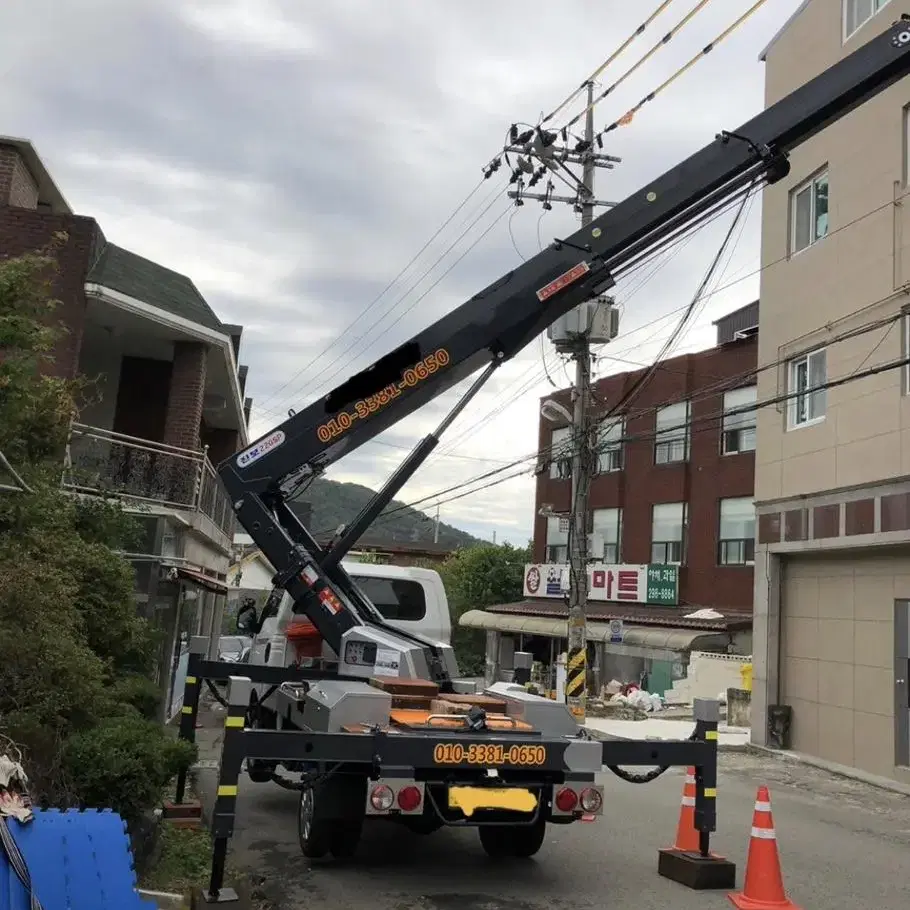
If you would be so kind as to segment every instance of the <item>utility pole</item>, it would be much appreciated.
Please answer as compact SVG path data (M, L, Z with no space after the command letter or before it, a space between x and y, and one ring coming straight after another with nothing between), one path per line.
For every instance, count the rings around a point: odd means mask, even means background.
M596 446L592 438L590 417L591 345L610 342L618 332L618 313L611 298L598 296L559 318L548 330L548 336L559 353L568 355L576 364L572 414L572 481L569 535L568 645L566 695L568 705L579 724L585 720L587 669L586 615L588 588L587 553L588 497ZM612 207L615 203L596 199L594 193L596 168L612 169L621 159L601 151L602 140L594 135L593 82L588 82L584 138L573 135L565 128L555 131L538 126L521 132L514 124L502 154L485 167L484 174L488 179L498 170L504 160L512 171L507 195L520 207L528 199L540 202L544 210L550 210L555 202L571 204L585 227L593 221L595 207ZM555 195L555 180L561 180L575 195ZM579 180L569 165L582 165L582 175ZM545 192L530 192L545 178ZM569 147L570 138L576 142Z
M438 544L439 540L440 507L438 503L436 507L436 512L434 526L434 544Z
M566 672L566 696L569 707L578 722L583 724L586 714L587 653L587 599L588 593L587 548L588 499L590 483L592 450L589 425L591 362L589 332L585 330L577 335L573 355L576 367L573 395L573 453L569 543L570 572L569 577L568 645ZM588 195L582 202L581 224L586 227L593 219L594 162L589 154L583 161L582 183ZM593 114L593 83L589 82L587 88L587 110L585 122L585 140L590 148L593 144L594 129Z

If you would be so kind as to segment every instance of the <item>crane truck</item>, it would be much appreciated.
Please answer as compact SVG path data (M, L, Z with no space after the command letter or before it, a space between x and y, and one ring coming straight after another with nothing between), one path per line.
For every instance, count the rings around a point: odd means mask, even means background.
M389 624L341 564L350 549L435 448L442 434L494 373L564 313L612 286L639 263L747 194L789 175L789 152L910 72L910 16L904 14L882 33L736 129L728 131L579 230L549 246L404 343L220 464L218 471L238 520L273 566L276 601L289 603L289 630L303 622L335 656L332 666L219 666L194 655L188 676L184 712L194 718L197 678L231 678L213 824L213 875L204 902L230 903L233 893L223 887L224 860L233 828L238 779L244 759L300 772L299 833L304 854L346 856L355 850L365 818L395 820L428 830L441 825L476 825L484 848L493 856L532 856L542 845L546 825L588 820L604 812L604 789L595 782L604 765L630 782L643 783L673 764L696 766L695 822L700 838L699 854L669 859L666 874L695 886L693 877L708 875L719 888L731 886L730 867L709 852L709 835L715 828L717 705L697 702L695 731L688 741L597 741L577 725L565 706L501 683L479 697L461 684L452 646ZM288 498L313 478L424 405L471 377L475 377L437 429L421 440L362 511L326 545L320 545L288 506ZM277 721L273 728L257 727L248 716L252 681L276 686ZM463 713L440 713L432 706L438 699L466 705ZM657 766L655 771L636 777L624 768ZM420 707L400 707L410 697ZM192 737L191 720L181 732Z

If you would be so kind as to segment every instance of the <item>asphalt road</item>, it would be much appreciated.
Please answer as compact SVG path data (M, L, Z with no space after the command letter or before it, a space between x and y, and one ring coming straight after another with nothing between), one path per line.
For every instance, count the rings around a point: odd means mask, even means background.
M424 838L386 824L368 824L356 859L343 864L331 860L311 863L301 856L296 837L296 796L271 784L257 784L241 777L236 833L231 848L233 862L264 879L262 889L275 906L287 910L578 910L583 908L703 910L730 906L723 893L696 893L656 875L657 848L672 844L682 789L682 770L672 770L651 784L634 787L606 773L607 811L596 823L550 828L545 848L531 861L491 861L482 850L474 829L444 829ZM717 806L720 826L713 848L736 862L741 886L757 784L769 785L786 886L790 899L807 910L853 910L861 904L881 910L906 910L910 893L910 799L784 760L742 753L723 753ZM201 758L215 758L215 730L200 730ZM204 798L210 798L215 782L215 771L203 770L199 776Z

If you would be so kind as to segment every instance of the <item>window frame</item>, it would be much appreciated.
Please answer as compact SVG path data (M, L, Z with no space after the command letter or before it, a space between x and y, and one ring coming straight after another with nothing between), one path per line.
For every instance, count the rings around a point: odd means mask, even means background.
M615 513L615 522L616 540L615 544L611 543L604 539L604 551L611 546L615 547L615 558L611 559L603 552L591 561L612 565L622 564L623 509L619 507L605 507L591 510L592 534L597 532L598 527L596 520L597 513ZM605 523L599 527L607 527Z
M614 473L624 471L624 446L625 422L622 418L607 426L603 426L598 432L598 446L596 470L596 474ZM618 436L618 439L611 440L611 436Z
M650 562L654 564L669 565L684 565L686 561L688 534L688 519L689 515L688 502L672 502L654 503L651 507L650 552ZM655 511L662 506L681 506L681 540L655 540ZM672 544L679 545L679 560L667 560L667 547ZM664 560L655 559L655 546L664 547Z
M722 456L744 454L756 451L757 432L757 385L753 384L726 390L723 395L723 415L721 423L720 450ZM728 429L727 425L728 411L734 411L746 406L741 404L727 405L727 396L731 396L751 389L752 399L756 405L756 407L750 416L747 411L743 410L732 416L736 418L751 418L751 422ZM753 444L751 448L727 449L727 433L740 433L747 432L751 429L753 436Z
M554 480L562 480L571 479L571 457L560 459L554 458L553 453L557 446L561 445L563 441L571 438L572 434L572 426L554 428L551 432L550 443L548 454L550 459L549 472L549 479ZM559 463L562 461L568 461L570 466L568 476L564 477L559 474Z
M843 0L842 5L842 42L846 43L882 10L890 3L890 0L870 0L873 8L869 16L857 24L852 30L848 31L848 10L853 2L855 5L856 0Z
M825 421L827 414L827 395L824 386L827 382L827 347L819 347L790 358L787 363L787 430L789 431L819 424ZM825 359L825 370L822 388L808 385L801 396L797 394L795 378L796 371L801 363L805 362L806 366L807 384L811 370L811 359L823 355ZM800 397L804 397L809 401L813 394L823 394L823 413L819 416L808 417L804 420L798 420L799 406Z
M754 497L726 497L718 500L717 529L717 550L716 557L718 566L749 567L755 564L756 517ZM725 502L742 502L751 501L752 509L753 534L751 538L729 538L722 536L724 518L723 514ZM727 556L728 549L727 544L741 544L742 560L731 561Z
M551 536L550 534L551 522L555 521L558 530L560 523L569 521L569 517L566 515L553 514L547 516L547 523L545 539L545 564L566 564L569 560L569 530L568 525L565 534L565 543L550 543ZM557 551L557 557L559 550L565 550L565 556L563 559L555 558L552 554L553 549Z
M687 399L658 409L655 415L655 431L653 451L654 462L655 466L683 464L689 461L690 455L690 436L691 402ZM685 408L682 424L676 419L672 421L669 427L660 430L661 415L681 406ZM678 458L661 460L659 454L662 450L671 453L673 444L678 443L681 438L683 445L683 458Z
M910 310L904 309L901 314L902 330L901 336L902 342L902 351L901 355L904 360L910 358ZM910 361L902 367L902 395L910 395Z
M830 232L830 181L829 166L827 163L791 189L789 196L790 201L789 208L789 250L791 258L800 254L811 248L816 244L827 237ZM796 239L797 223L797 197L808 188L810 195L810 240L805 246L797 247ZM825 233L818 236L814 236L817 225L817 219L815 215L816 200L815 185L823 178L827 179L828 191L828 221Z

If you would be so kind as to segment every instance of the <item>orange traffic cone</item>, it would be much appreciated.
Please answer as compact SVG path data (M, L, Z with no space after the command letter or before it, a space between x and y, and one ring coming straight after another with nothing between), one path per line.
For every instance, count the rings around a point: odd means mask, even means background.
M699 848L699 835L694 823L696 788L695 777L695 767L689 767L686 774L682 796L680 813L675 842L671 849L682 852L697 852Z
M754 811L743 891L728 894L729 900L739 910L800 910L785 894L768 789L766 786L759 786Z

